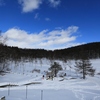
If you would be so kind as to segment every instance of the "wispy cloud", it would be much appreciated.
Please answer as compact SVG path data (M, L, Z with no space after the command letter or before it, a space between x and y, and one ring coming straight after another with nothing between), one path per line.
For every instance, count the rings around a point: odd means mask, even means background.
M46 21L50 21L50 18L45 18Z
M71 26L66 29L58 29L58 30L56 29L51 31L45 30L44 30L39 33L33 33L29 34L29 33L23 30L16 28L12 28L5 32L4 35L5 36L9 37L8 38L7 45L12 46L17 46L21 48L39 48L50 49L54 50L52 49L65 48L66 48L72 45L73 45L77 44L76 45L79 43L74 43L77 38L77 36L73 33L76 33L78 31L78 27L76 26Z
M36 19L38 19L39 15L39 13L36 13L34 17Z
M4 0L0 0L0 6L1 6L5 5Z
M49 0L51 6L54 7L58 7L56 6L60 5L61 1L59 0Z
M39 8L39 7L42 2L42 0L17 0L20 2L18 3L22 5L22 11L25 12L30 12Z

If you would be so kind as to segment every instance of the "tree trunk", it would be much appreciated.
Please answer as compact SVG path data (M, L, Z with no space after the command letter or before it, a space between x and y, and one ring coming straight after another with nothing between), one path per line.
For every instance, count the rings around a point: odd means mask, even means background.
M85 79L85 67L83 62L83 79Z
M55 78L56 76L56 67L55 69Z

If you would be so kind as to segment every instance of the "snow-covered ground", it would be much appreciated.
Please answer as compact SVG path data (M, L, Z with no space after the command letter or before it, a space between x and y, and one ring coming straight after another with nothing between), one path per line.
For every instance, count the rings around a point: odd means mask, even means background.
M98 75L96 74L100 72L100 66L99 68L100 63L100 59L91 60L92 66L96 69L96 73L94 77L87 76L85 80L79 78L80 75L75 72L74 67L74 61L70 61L69 64L64 64L64 63L59 61L59 62L63 67L64 68L66 67L65 73L66 71L67 75L64 79L59 77L55 78L52 80L46 80L46 78L43 79L42 76L44 74L44 70L46 71L50 66L50 61L49 61L45 59L42 62L42 66L39 61L36 63L30 63L28 62L24 63L24 65L21 63L17 64L19 65L15 67L14 64L9 65L11 69L12 69L10 73L6 73L5 75L0 76L0 86L4 86L8 85L7 87L1 87L0 90L0 97L5 96L6 98L6 100L100 100L100 75ZM35 67L35 69L40 69L40 73L35 73L37 72L32 73L32 71ZM9 83L11 85L18 85L16 86L9 86ZM25 84L31 84L26 86ZM69 66L70 64L71 68L67 66Z

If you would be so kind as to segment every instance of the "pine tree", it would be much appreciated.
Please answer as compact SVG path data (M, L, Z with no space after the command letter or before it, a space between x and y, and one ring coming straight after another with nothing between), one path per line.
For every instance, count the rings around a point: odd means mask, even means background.
M54 75L56 77L59 70L62 70L62 68L60 64L56 62L55 61L52 65L51 63L51 67L48 69L51 70L51 71Z
M86 75L89 75L94 76L95 71L96 70L92 68L94 67L90 66L93 64L91 64L89 59L81 59L75 62L76 71L77 71L83 75L83 79L87 78L86 77Z

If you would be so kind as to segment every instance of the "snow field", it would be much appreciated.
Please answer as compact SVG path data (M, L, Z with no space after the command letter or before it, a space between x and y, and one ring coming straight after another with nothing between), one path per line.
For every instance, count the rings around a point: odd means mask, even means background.
M66 71L67 75L62 82L61 80L64 79L59 77L52 79L54 80L46 80L46 78L42 79L42 75L44 74L44 70L47 70L50 66L50 61L49 61L43 58L42 65L41 67L39 61L35 64L27 62L26 64L25 62L23 67L21 62L17 67L14 67L14 64L10 64L13 65L8 67L12 68L12 69L10 73L6 73L5 75L1 76L0 77L0 86L6 85L9 84L15 84L19 86L14 87L10 87L0 88L0 97L5 96L6 96L6 100L100 100L100 75L97 75L97 74L93 77L87 76L85 80L79 78L80 74L77 74L74 69L74 65L73 61L70 62L71 68L66 64L62 63L64 62L59 62L63 67L64 68L66 67L65 73ZM100 59L96 59L98 60L91 60L93 67L97 69L96 73L100 72L100 68L99 67ZM40 69L40 73L36 73L36 72L33 73L31 72L34 68L39 69ZM33 82L39 82L39 84L34 84L28 85L26 89L26 86L23 84L31 83ZM41 92L43 89L43 93ZM75 77L74 78L74 79L71 78ZM25 90L27 89L27 91ZM27 96L26 94L27 93Z

